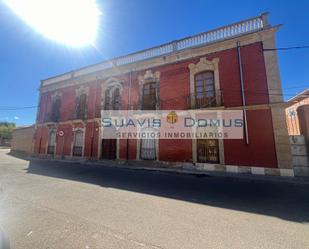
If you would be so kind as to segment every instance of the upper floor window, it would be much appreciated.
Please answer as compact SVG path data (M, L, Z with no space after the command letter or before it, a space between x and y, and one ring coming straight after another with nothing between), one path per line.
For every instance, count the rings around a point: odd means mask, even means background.
M119 87L111 87L107 89L106 88L105 92L104 109L107 110L119 110L121 105L121 102L120 91Z
M83 93L85 94L81 94L77 99L76 108L76 118L78 119L82 119L86 118L87 104L87 94Z
M211 71L207 71L205 72L199 73L195 75L195 102L197 107L217 106L216 105L215 87L214 82L214 73Z
M50 116L51 121L56 122L60 121L60 112L61 104L61 100L60 96L59 96L55 97L55 98L52 103L51 115Z
M149 82L151 83L146 83L143 85L142 94L142 109L145 110L155 110L156 108L157 97L156 88L156 82Z
M120 108L120 93L119 88L115 88L113 92L112 99L112 104L113 110L119 110Z
M110 89L106 89L104 99L104 109L106 110L110 110Z

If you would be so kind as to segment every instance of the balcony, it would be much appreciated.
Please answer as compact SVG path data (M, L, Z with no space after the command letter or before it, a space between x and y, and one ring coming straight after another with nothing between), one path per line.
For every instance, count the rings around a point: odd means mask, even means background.
M219 107L224 106L223 97L223 92L222 90L221 90L214 91L209 91L197 93L190 94L187 98L187 105L188 109L198 109L215 107Z
M56 123L60 121L60 112L55 112L57 113L50 113L46 114L44 118L44 122L54 122Z

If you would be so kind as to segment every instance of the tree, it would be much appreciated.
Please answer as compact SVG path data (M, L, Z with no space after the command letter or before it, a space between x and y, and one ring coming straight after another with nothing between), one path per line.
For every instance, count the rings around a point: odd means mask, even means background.
M12 138L12 134L13 130L16 126L15 123L7 122L0 122L0 145L4 144L6 141L10 141Z

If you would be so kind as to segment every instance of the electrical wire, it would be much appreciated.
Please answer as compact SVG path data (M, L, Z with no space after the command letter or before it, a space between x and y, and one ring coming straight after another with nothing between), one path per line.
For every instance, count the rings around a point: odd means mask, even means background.
M0 106L0 111L3 110L7 111L12 110L16 110L27 109L31 109L39 107L37 106L31 106L17 107Z
M295 47L290 47L274 48L266 48L262 50L265 51L275 51L279 50L278 51L282 50L286 50L299 49L308 49L309 47L309 46L293 46Z

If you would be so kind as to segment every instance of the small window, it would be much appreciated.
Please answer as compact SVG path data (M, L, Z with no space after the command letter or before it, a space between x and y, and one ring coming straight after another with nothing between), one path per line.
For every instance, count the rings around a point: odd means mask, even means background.
M157 103L156 96L156 83L154 82L150 82L152 83L148 83L144 84L143 89L142 95L143 93L142 100L142 109L145 110L156 110L156 101Z
M79 131L74 132L74 136L73 151L73 156L80 156L78 157L82 156L83 146L83 131L77 130Z

